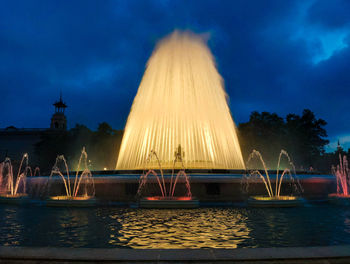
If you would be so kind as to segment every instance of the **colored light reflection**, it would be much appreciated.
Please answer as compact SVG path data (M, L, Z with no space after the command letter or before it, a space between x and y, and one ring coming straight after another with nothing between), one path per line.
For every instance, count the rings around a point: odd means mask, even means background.
M149 200L153 200L151 201L158 200L172 200L187 201L192 200L192 198L190 197L166 197L158 196L155 196L151 197L146 197L143 199Z
M112 218L117 224L110 226L110 237L109 244L115 246L123 245L129 247L137 249L169 249L200 248L237 248L238 246L251 238L250 234L251 230L247 224L247 217L236 210L226 210L225 209L209 209L210 213L207 215L208 209L202 209L190 210L186 209L172 210L163 209L129 210L124 212L123 217L117 214L113 215Z
M268 201L279 200L295 200L299 197L291 196L277 196L279 197L275 196L270 197L264 196L254 196L251 198L254 198L256 200Z
M27 194L19 193L15 194L1 194L0 197L9 198L16 198L27 197Z
M333 197L346 198L350 198L350 195L340 194L332 193L334 194L329 194L329 197Z
M91 196L79 196L75 197L69 196L53 196L49 198L52 200L88 200L94 198Z

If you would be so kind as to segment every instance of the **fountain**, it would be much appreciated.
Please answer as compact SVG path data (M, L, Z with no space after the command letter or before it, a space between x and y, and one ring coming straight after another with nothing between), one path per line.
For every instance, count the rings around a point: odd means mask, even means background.
M191 189L188 175L186 174L184 165L183 161L184 153L181 148L180 144L174 154L175 157L173 162L173 166L171 176L166 178L164 175L160 160L157 154L153 149L147 157L147 163L152 162L153 157L159 166L160 178L157 172L153 169L145 170L144 171L140 178L138 191L137 194L138 196L142 196L141 192L143 191L148 180L150 175L154 176L160 191L161 195L157 196L144 197L140 199L139 206L143 208L195 208L199 206L199 201L192 197ZM176 196L175 193L176 187L179 182L180 178L184 179L186 192L185 196ZM181 168L175 176L175 168L178 162L181 164Z
M289 195L281 195L281 190L282 182L286 175L288 175L294 187L299 190L303 191L303 189L296 177L295 168L288 154L285 150L281 150L278 160L275 182L275 188L273 188L273 184L271 182L271 178L268 172L268 170L260 152L253 150L248 159L247 166L248 167L251 161L256 157L263 167L263 173L256 169L250 171L248 177L245 176L249 185L249 178L254 177L261 179L264 184L265 188L267 192L267 196L253 196L248 199L248 205L256 207L292 207L300 205L303 203L303 199L301 197ZM283 156L287 158L290 168L285 168L282 172L279 176L280 166L281 160Z
M146 164L147 156L151 151L156 149L161 159L162 167L166 169L172 169L173 150L180 144L187 152L183 162L187 169L241 169L245 168L236 132L235 125L231 116L222 79L216 68L213 57L203 38L188 32L183 33L176 31L169 36L159 42L148 62L147 66L131 109L126 125L116 166L116 170L131 170L144 169L147 164L147 169L157 168L158 164L150 162ZM181 169L181 164L177 163L176 169Z
M337 189L337 193L335 193L329 194L329 198L331 202L337 203L345 205L350 205L350 171L348 167L348 163L347 158L344 154L343 158L340 153L339 156L339 165L337 165L337 167L332 166L332 174L336 177Z
M95 193L95 187L94 182L91 171L88 169L87 160L87 153L83 147L79 160L74 179L74 184L72 179L70 176L68 167L66 159L63 155L58 155L49 177L48 184L48 191L50 194L50 190L54 176L54 175L63 181L65 191L65 195L50 196L46 201L46 206L69 206L84 207L93 206L96 204ZM85 188L80 188L83 184Z
M40 172L40 168L39 167L35 167L34 172L33 174L31 169L30 172L31 172L30 176L35 176L33 177L38 176L40 177L41 176Z
M20 163L16 177L14 176L13 167L10 158L7 157L0 165L0 203L22 204L27 201L26 186L26 179L28 172L31 173L31 169L28 165L28 155L27 153L23 155Z

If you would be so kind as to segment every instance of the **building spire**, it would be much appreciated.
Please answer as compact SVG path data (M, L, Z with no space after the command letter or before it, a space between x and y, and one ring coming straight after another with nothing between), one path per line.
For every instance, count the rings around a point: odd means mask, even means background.
M53 105L55 106L55 110L56 114L58 112L64 113L65 109L66 107L67 109L67 105L63 102L62 97L62 91L60 91L60 97L59 101L56 101Z
M339 151L343 150L342 149L341 144L340 146L340 141L338 138L337 149Z
M51 119L51 123L50 127L51 129L60 130L66 130L67 126L67 122L66 117L64 113L67 106L63 101L62 96L62 91L60 88L60 96L59 101L57 101L53 104L55 107L55 112L52 117Z

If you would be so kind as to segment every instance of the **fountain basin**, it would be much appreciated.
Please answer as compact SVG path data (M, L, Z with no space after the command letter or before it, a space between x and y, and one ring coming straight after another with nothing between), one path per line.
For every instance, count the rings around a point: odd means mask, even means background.
M294 207L303 205L304 201L304 199L300 197L292 196L281 196L277 197L259 196L254 196L249 198L247 202L249 206L256 207Z
M350 205L350 195L347 195L334 193L333 194L329 194L328 197L329 201L334 204L343 205L347 206Z
M92 196L79 196L75 197L63 196L51 196L53 197L49 197L46 201L46 206L61 207L91 207L96 205L96 200L97 199Z
M23 204L29 201L28 196L29 195L21 193L19 194L13 194L15 195L7 194L1 194L0 197L0 203L5 204L16 204L18 205Z
M152 197L148 197L142 198L139 202L139 207L142 208L152 208L157 209L155 208L161 209L159 208L170 209L177 209L194 208L198 208L199 206L199 200L195 199L191 197L167 197L156 196Z

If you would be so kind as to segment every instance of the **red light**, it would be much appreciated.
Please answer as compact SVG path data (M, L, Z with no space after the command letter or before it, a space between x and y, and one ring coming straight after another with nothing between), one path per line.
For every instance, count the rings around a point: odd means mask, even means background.
M156 196L152 197L145 197L146 200L178 200L185 201L190 200L193 198L191 197L165 197L159 196Z

